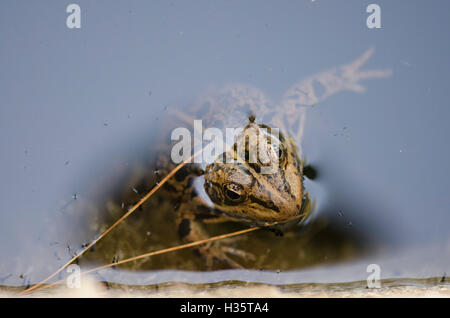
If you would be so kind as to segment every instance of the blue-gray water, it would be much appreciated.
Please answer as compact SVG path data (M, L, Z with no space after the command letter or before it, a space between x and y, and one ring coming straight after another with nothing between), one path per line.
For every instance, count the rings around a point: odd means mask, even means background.
M125 166L133 155L142 153L143 141L157 134L156 125L167 116L166 108L187 106L208 87L237 82L257 87L274 100L279 100L284 92L298 80L356 59L373 46L376 50L364 69L392 69L391 77L364 81L365 93L345 91L334 95L308 111L303 147L308 162L316 166L321 175L309 187L316 189L319 211L343 223L343 229L364 231L379 244L376 249L387 252L310 274L313 269L302 269L283 276L282 282L358 280L366 278L365 265L371 263L386 264L385 277L406 276L410 277L439 276L450 272L450 204L449 106L449 4L445 1L377 1L381 8L381 29L367 29L367 1L317 1L113 1L77 1L81 8L81 29L67 29L66 24L66 2L42 1L1 1L0 6L0 221L0 284L15 285L38 281L70 258L64 247L78 238L84 230L77 223L63 222L65 208L75 206L116 169ZM254 281L277 281L276 273L255 273ZM179 272L180 280L197 281L195 277ZM70 223L70 227L54 230L57 225ZM234 272L233 279L250 276ZM48 241L56 235L59 242Z

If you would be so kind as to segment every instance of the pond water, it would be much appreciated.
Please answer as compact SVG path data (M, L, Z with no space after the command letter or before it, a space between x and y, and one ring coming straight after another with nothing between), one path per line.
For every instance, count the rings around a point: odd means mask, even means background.
M314 201L314 213L307 225L287 229L282 238L267 230L250 233L236 243L238 248L251 253L257 258L243 261L246 270L207 271L202 261L190 249L158 256L99 272L98 279L125 284L150 284L174 281L201 283L236 280L282 284L348 282L367 279L369 264L379 264L382 279L444 277L450 272L449 117L449 44L446 40L450 27L447 1L437 1L431 6L425 1L396 2L376 1L381 9L381 29L368 29L366 5L360 1L316 1L300 2L220 1L172 2L122 1L76 1L81 9L81 29L68 29L66 3L2 1L0 5L0 146L2 150L0 158L0 285L18 286L36 283L51 274L123 214L130 203L139 199L156 179L151 163L159 146L170 143L166 136L173 119L172 110L189 108L199 96L212 87L221 88L231 83L255 87L276 105L282 105L289 87L316 76L312 88L318 98L307 105L301 143L303 156L319 175L313 180L306 179L305 186ZM78 263L85 268L180 244L172 218L173 202L150 200L82 257ZM330 91L319 80L364 57L368 57L359 70L368 72L351 87L332 82ZM210 234L221 234L244 228L241 224L209 225ZM349 79L349 74L338 72L340 78Z

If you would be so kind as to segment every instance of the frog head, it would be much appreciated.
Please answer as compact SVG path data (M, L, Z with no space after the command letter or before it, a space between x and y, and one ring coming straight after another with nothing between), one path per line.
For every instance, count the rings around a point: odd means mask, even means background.
M254 117L249 122L237 136L232 147L216 158L217 159L206 167L204 176L205 180L204 187L206 192L213 203L215 209L225 214L229 217L244 220L258 224L281 223L292 219L301 213L304 196L303 190L302 163L298 156L295 145L291 138L286 138L277 130L266 125L254 123Z

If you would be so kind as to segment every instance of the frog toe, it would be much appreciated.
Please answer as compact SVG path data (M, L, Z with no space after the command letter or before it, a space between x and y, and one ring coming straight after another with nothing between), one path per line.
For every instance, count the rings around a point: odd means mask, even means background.
M223 252L227 254L236 256L245 260L255 261L256 260L256 256L254 254L241 249L239 249L229 246L222 246L221 248Z
M236 261L226 255L224 251L222 251L222 248L210 248L205 255L206 261L206 266L211 269L214 268L221 267L233 269L243 269L244 267Z

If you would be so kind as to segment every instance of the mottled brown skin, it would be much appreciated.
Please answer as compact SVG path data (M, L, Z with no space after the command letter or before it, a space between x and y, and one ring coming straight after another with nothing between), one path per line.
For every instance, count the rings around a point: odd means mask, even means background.
M170 192L178 197L179 204L176 209L176 220L179 235L185 242L191 242L210 237L201 224L208 222L241 221L256 225L265 225L283 223L293 219L304 220L307 215L302 214L302 205L305 198L303 186L302 163L297 154L295 145L290 138L286 138L280 133L278 139L272 139L272 129L267 126L254 123L252 116L249 123L237 137L236 142L231 149L216 158L214 163L209 164L203 173L199 167L193 165L187 166L180 170L169 183ZM198 248L198 252L205 258L206 264L210 268L218 263L227 267L240 268L239 264L227 256L227 248L217 243L204 245ZM194 179L203 174L205 179L204 186L205 190L214 205L209 205L201 199L192 184ZM258 149L259 159L252 157L252 150ZM233 158L235 162L228 162Z
M205 189L214 204L215 209L229 217L262 225L288 221L300 213L303 197L301 162L295 150L295 146L290 139L286 140L280 133L279 146L275 146L270 143L270 127L250 122L243 130L249 138L245 138L245 133L238 136L237 141L232 150L227 153L227 158L233 158L235 162L227 163L219 157L216 161L206 167L205 176ZM251 161L250 149L258 149L261 157L265 156L264 165L256 157ZM245 149L245 156L239 156L238 149ZM268 136L263 133L264 129L269 131ZM256 138L261 134L264 138Z

